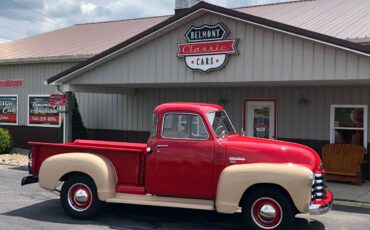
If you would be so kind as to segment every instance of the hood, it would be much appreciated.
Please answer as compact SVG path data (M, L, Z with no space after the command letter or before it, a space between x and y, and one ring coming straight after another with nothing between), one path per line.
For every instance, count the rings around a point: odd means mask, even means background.
M225 140L227 151L227 161L231 164L265 163L290 163L304 166L317 173L323 171L319 169L321 162L319 155L312 149L306 146L300 144L288 142L273 140L258 138L243 136L234 134L236 135L228 135Z

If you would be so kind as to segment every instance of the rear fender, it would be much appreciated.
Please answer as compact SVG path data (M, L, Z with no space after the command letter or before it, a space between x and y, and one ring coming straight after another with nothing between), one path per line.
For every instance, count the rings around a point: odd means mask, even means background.
M67 153L63 154L59 154L48 158L42 163L39 174L39 183L42 188L53 191L63 176L71 172L82 173L86 174L92 178L96 185L99 199L102 201L115 197L116 194L115 187L117 183L117 177L115 169L111 162L105 157L93 154L85 153Z
M307 213L308 211L311 199L311 191L313 174L311 170L305 167L293 164L245 164L241 165L233 165L225 168L221 174L218 186L216 201L216 211L223 213L235 213L237 209L245 191L253 185L264 184L273 184L281 187L287 191L297 209L303 213Z

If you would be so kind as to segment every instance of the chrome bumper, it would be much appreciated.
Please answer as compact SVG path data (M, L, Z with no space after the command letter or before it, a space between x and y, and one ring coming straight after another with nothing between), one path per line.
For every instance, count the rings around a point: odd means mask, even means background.
M309 214L312 215L319 215L324 214L331 210L333 202L333 197L331 192L329 191L327 191L326 198L325 200L316 201L311 204L309 208Z

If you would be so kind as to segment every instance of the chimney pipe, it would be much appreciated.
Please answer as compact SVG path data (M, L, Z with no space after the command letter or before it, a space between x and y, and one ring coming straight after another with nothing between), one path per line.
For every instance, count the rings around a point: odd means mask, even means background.
M176 14L182 11L195 5L201 1L202 0L175 0L175 14Z

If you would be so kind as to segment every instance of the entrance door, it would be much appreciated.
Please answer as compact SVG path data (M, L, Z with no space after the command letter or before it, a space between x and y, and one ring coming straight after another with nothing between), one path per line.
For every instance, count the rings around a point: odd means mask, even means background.
M276 101L272 99L268 100L246 99L244 102L244 129L247 135L262 138L272 139L276 139Z

